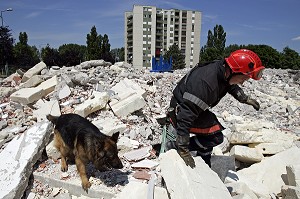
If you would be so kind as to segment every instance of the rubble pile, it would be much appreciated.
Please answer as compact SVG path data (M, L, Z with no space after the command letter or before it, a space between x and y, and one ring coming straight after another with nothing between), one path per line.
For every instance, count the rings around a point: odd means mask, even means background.
M160 143L167 109L172 95L172 91L178 82L190 69L176 70L172 73L152 73L147 69L136 69L126 62L118 62L113 65L103 60L91 60L72 67L49 67L42 61L25 72L20 70L8 77L0 81L0 156L6 154L17 154L12 160L15 164L4 162L0 173L8 177L0 182L2 188L13 177L7 174L17 168L23 168L19 177L28 185L25 191L24 186L16 185L12 190L0 188L0 196L6 197L45 198L51 197L72 198L80 197L99 198L144 198L151 192L157 198L181 198L186 195L185 186L190 190L188 198L209 198L214 191L214 198L300 198L300 189L299 180L300 166L298 143L300 132L300 104L299 71L293 71L277 69L266 69L263 78L259 81L249 80L242 86L246 94L250 95L260 103L260 111L255 111L252 106L241 104L230 95L226 95L212 110L226 129L223 132L225 136L224 142L213 151L216 161L223 162L211 170L199 157L195 157L197 169L193 170L185 165L176 152L172 150L160 155L153 146ZM92 186L88 194L80 188L80 179L74 164L70 165L67 173L61 172L59 155L53 146L52 136L38 136L31 140L43 139L43 142L34 142L39 150L33 151L34 158L25 157L31 164L21 164L16 157L22 158L23 152L20 148L33 144L26 137L33 128L40 128L46 124L45 134L51 134L52 127L46 118L47 114L58 115L67 113L76 113L88 119L107 135L117 132L121 133L118 144L124 168L100 173L92 165L88 166ZM20 139L22 135L26 141L25 145ZM41 157L36 160L37 153ZM228 168L224 165L233 165Z

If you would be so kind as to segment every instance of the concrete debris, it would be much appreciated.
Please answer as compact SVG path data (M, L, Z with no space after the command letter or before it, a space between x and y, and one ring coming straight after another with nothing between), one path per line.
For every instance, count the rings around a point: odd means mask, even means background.
M249 80L243 84L244 91L260 102L260 110L256 111L250 106L238 102L229 95L225 96L217 106L212 109L224 127L224 142L213 150L212 166L211 170L199 157L195 157L197 168L187 167L175 151L169 151L158 156L159 149L153 147L160 143L166 112L176 83L191 69L176 70L172 73L152 73L147 69L132 68L131 64L120 62L112 64L103 60L92 60L70 67L47 66L42 61L27 71L20 70L4 79L0 79L0 147L1 167L0 194L1 198L100 198L156 198L234 198L239 199L299 198L299 164L300 107L299 72L279 69L265 69L263 78L259 81ZM88 193L83 191L75 163L70 163L67 172L61 172L59 154L53 146L53 134L47 130L52 129L45 117L48 113L57 116L67 113L76 113L86 118L97 126L104 134L111 135L116 132L120 132L118 147L124 168L119 170L98 171L92 165L88 165L87 172L92 185Z

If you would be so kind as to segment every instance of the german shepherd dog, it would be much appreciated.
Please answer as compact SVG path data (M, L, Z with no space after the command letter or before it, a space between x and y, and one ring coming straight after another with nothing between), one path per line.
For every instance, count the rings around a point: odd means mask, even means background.
M87 177L86 170L86 165L91 161L97 170L104 171L110 168L120 169L124 167L123 166L121 161L118 156L118 152L116 144L119 136L119 132L115 133L111 137L101 133L97 127L85 118L79 115L75 114L64 114L58 117L47 115L47 119L52 122L55 126L54 131L54 139L55 147L60 151L61 157L61 170L65 173L68 169L67 160L75 160L76 166L80 176L82 183L82 187L86 192L91 185Z

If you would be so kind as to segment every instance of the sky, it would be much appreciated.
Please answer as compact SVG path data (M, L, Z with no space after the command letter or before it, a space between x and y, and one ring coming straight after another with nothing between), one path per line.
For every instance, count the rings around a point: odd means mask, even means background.
M200 11L202 13L200 47L206 44L208 31L213 29L217 24L222 26L226 34L226 46L233 44L243 45L254 44L262 44L270 46L281 53L286 46L300 53L300 0L226 0L150 0L85 0L87 1L78 0L0 0L0 6L1 12L11 7L13 11L2 12L3 22L3 26L9 26L15 42L19 42L19 36L20 32L26 32L28 36L28 45L34 45L39 49L44 47L48 44L53 48L57 48L62 45L71 43L75 44L86 45L86 37L90 32L92 27L95 26L98 34L102 35L107 34L111 45L111 49L124 47L124 11L133 11L133 5L155 6L164 9L176 9Z

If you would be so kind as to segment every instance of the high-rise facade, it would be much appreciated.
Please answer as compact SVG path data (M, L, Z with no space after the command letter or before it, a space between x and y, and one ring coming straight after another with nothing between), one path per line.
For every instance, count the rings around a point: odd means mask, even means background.
M125 12L125 61L133 64L133 67L139 68L144 67L151 68L152 56L156 57L158 59L160 55L162 55L174 44L178 45L181 51L185 56L185 63L187 67L191 67L199 62L200 44L201 21L202 13L198 11L184 10L172 9L166 10L151 6L143 6L133 5L133 11Z

